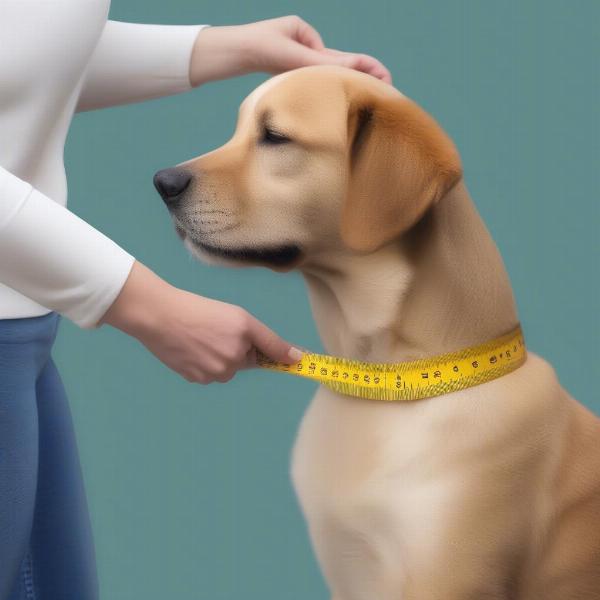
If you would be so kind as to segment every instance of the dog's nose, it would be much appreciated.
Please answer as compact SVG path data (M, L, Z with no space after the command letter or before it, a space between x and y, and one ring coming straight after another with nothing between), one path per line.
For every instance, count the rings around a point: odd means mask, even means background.
M168 168L158 171L153 178L153 182L157 190L163 199L167 206L173 206L177 201L179 196L189 185L192 175L186 170L175 168Z

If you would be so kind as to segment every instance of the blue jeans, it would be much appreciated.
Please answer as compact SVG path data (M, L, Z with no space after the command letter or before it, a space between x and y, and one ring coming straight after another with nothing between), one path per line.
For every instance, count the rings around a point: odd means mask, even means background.
M51 348L56 336L59 318L55 312L39 317L15 319L0 319L0 600L90 600L98 598L93 542L78 454L68 402L59 374L51 356Z

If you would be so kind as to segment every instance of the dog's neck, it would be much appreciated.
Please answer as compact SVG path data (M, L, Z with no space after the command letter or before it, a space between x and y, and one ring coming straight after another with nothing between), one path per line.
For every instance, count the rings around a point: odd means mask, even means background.
M430 208L422 220L399 240L369 255L327 254L327 267L311 265L303 269L317 326L327 353L365 361L396 362L432 356L478 344L502 335L517 325L518 317L510 283L498 250L476 209L462 180L443 198Z

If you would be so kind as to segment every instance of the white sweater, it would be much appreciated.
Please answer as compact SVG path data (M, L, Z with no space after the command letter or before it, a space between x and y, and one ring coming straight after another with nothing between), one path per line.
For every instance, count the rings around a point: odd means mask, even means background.
M107 20L111 0L0 0L0 319L39 316L55 310L84 328L93 328L117 296L129 274L134 257L66 208L67 189L63 159L65 138L74 112L133 102L182 92L192 88L188 75L192 46L200 29L208 25L156 25L127 23Z

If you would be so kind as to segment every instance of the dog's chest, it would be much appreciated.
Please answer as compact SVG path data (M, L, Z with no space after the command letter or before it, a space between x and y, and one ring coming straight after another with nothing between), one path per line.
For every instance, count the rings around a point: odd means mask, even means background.
M304 417L293 452L292 476L298 496L309 521L317 523L347 547L350 537L376 548L383 548L389 539L398 545L402 539L425 536L426 530L439 531L444 510L455 487L455 482L445 469L443 453L435 451L431 434L415 424L422 410L416 404L401 420L390 405L378 405L379 410L358 400L350 410L337 411L335 397L325 399L316 398ZM321 388L318 395L331 395L329 391ZM341 402L354 402L346 398L340 398Z

